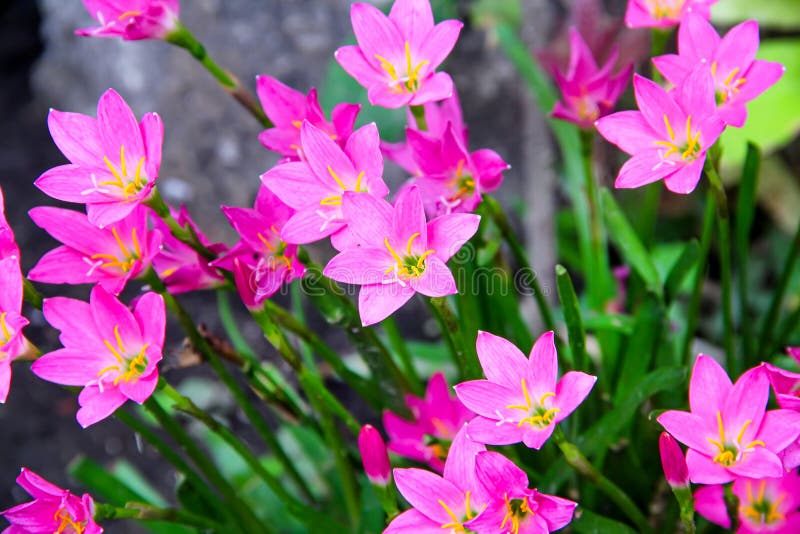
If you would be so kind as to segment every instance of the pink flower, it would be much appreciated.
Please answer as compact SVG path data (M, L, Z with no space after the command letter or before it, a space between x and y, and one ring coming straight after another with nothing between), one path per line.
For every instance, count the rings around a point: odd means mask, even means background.
M657 84L638 75L634 76L634 89L639 111L622 111L599 119L596 124L601 135L624 151L634 156L623 165L615 182L616 188L635 188L663 179L667 188L673 192L687 194L694 190L702 172L708 149L714 144L724 128L724 122L717 116L712 77L708 67L694 70L673 93L669 93Z
M0 259L3 259L11 257L16 258L19 262L20 252L13 231L7 221L5 214L5 203L2 189L0 189Z
M89 493L79 497L52 484L24 467L16 481L34 500L6 510L2 514L12 525L3 531L3 534L101 534L104 530L93 521L94 502Z
M296 213L263 185L257 196L254 209L222 206L222 209L232 226L241 235L241 240L224 256L211 264L234 272L237 285L245 303L252 299L251 307L258 307L281 288L283 284L302 277L306 269L297 258L297 245L288 244L281 239L281 232L285 224ZM244 296L251 293L251 298Z
M387 486L391 481L391 467L387 451L386 446L378 430L370 425L364 425L361 430L358 437L358 445L362 460L363 466L368 478L372 484L380 486Z
M179 0L127 0L123 1L115 0L83 0L84 5L89 13L100 25L95 27L83 28L76 31L76 35L92 37L120 37L126 40L157 39L163 39L179 27Z
M653 58L653 62L666 79L677 86L700 64L709 65L713 78L719 117L729 125L741 128L747 117L746 103L760 95L779 80L785 71L785 67L779 63L755 59L759 44L759 29L756 20L746 21L732 28L722 39L707 20L693 13L689 13L684 18L679 29L678 45L679 55L669 54Z
M767 372L769 380L773 388L778 405L782 408L795 411L800 413L800 373L795 373L782 369L770 364L763 364ZM800 466L800 438L780 453L780 455L785 469L793 469ZM791 347L786 350L791 355L796 358L797 356L795 350Z
M364 327L383 320L403 305L417 292L429 297L440 297L457 293L456 283L446 263L477 231L480 217L472 214L446 214L427 223L421 197L417 188L412 186L399 195L394 206L383 200L372 196L348 192L344 194L342 208L353 246L342 251L329 262L322 273L340 282L362 286L359 295L359 312Z
M553 117L572 122L582 128L590 130L597 119L610 113L627 85L633 66L629 64L615 75L611 72L617 61L618 52L614 50L603 66L599 68L587 44L575 28L570 29L570 46L571 52L569 65L565 73L555 70L554 75L563 99L556 103L552 113Z
M761 479L739 478L734 481L732 490L739 500L738 516L739 522L738 534L757 534L761 533L784 534L793 534L800 531L800 475L793 471L789 471L780 478L765 478ZM725 503L723 486L718 485L701 487L695 493L695 504L697 512L710 521L725 528L730 528L731 522Z
M448 532L464 532L468 525L485 507L491 496L487 494L476 479L475 457L485 451L485 446L468 440L462 428L455 437L445 464L443 477L419 468L395 469L393 473L398 490L413 508L397 516L384 531L384 534L398 534L402 533L429 534Z
M114 89L109 89L99 99L96 119L87 115L51 110L48 119L49 129L55 143L71 163L47 170L34 183L46 194L58 200L86 204L89 221L96 226L103 227L123 219L139 205L150 197L159 173L164 126L156 113L147 113L139 123L131 109Z
M302 159L300 132L303 121L307 120L343 147L353 130L354 123L361 106L357 104L340 103L333 108L330 123L319 105L316 89L312 88L307 95L288 87L278 80L267 75L259 75L257 79L257 94L267 117L273 122L274 126L262 132L259 136L260 142L267 148L294 160Z
M341 248L340 240L343 236L339 232L347 225L342 213L342 196L347 191L367 193L383 199L390 192L383 180L383 159L379 149L380 139L376 125L371 123L356 130L349 138L343 149L324 132L306 120L301 127L301 149L306 160L279 164L261 176L262 183L284 203L297 211L289 219L281 231L281 239L288 243L303 244L314 242L333 234L332 241L337 248Z
M144 273L159 249L162 239L161 232L149 230L147 224L147 208L140 206L127 217L102 229L91 224L84 213L53 207L35 207L28 213L34 222L63 244L44 255L29 273L28 278L33 281L61 284L76 284L99 283L109 292L117 294L122 291L128 281Z
M710 18L710 6L717 2L717 0L629 0L625 17L625 23L632 28L667 28L678 25L685 14L690 12L702 17L707 20Z
M667 481L671 487L689 487L689 476L684 455L680 447L673 437L668 432L662 432L659 438L659 448L662 466Z
M162 359L166 320L163 297L155 293L145 293L137 302L133 312L99 285L93 288L89 303L62 297L46 299L43 306L44 317L52 326L60 331L60 340L64 348L43 355L32 364L32 371L42 379L59 384L84 387L78 398L81 407L77 414L77 420L84 428L108 417L129 399L141 404L153 393L158 381L157 363Z
M674 438L689 447L686 458L690 479L695 484L722 484L742 476L756 478L781 476L785 469L778 455L800 435L800 414L784 409L765 411L769 395L769 382L763 367L753 368L742 375L734 385L720 365L713 358L700 354L696 360L690 381L689 400L691 412L671 410L660 415L657 420Z
M450 395L449 387L444 376L440 371L433 375L428 383L424 399L410 395L406 396L406 402L414 417L414 421L408 421L389 411L384 412L383 423L390 440L388 447L389 451L404 457L427 464L436 471L441 472L451 444L456 435L475 414L469 410L456 398Z
M199 290L216 288L222 284L225 280L216 269L210 266L208 260L200 255L196 251L173 236L168 225L160 217L152 216L153 226L163 235L163 241L157 253L152 260L153 267L165 284L170 293L175 294ZM201 243L212 251L218 254L227 250L227 246L221 243L211 244L209 240L200 230L191 218L184 205L178 211L170 207L173 216L181 227L190 227Z
M443 72L434 72L453 48L463 25L459 20L447 20L435 25L429 0L395 0L388 17L375 7L365 3L354 3L351 8L351 19L358 46L347 46L337 49L335 56L342 68L368 90L370 104L391 108L435 102L449 97L453 91L453 82L449 75Z
M476 518L465 525L472 531L483 533L531 534L549 533L560 529L567 525L572 519L577 503L555 496L544 494L529 488L529 481L525 472L500 453L485 451L477 453L476 461L476 476L485 493L490 496L489 504Z
M30 322L21 315L23 299L23 281L18 258L14 257L7 257L0 260L0 403L5 403L9 393L11 377L11 362L25 353L28 347L28 343L22 333L23 328Z
M466 426L469 438L479 442L494 445L504 445L522 442L528 447L539 449L551 435L556 425L574 411L588 395L597 378L581 372L568 372L558 381L557 355L554 343L554 334L551 330L540 336L533 346L529 358L525 357L519 349L506 339L486 332L479 332L476 346L479 359L487 380L468 381L455 386L457 396L467 407L479 415Z

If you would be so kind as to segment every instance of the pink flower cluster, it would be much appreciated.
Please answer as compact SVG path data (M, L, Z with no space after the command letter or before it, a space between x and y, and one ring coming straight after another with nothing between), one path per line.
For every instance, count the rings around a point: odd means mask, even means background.
M428 464L442 475L418 468L395 469L393 473L398 490L413 508L395 517L384 533L415 532L469 531L484 534L503 532L518 534L557 531L570 522L577 503L531 489L528 475L500 453L486 451L486 445L522 443L537 450L548 439L557 424L568 416L588 395L597 378L578 372L569 372L557 380L557 356L551 331L538 338L528 359L508 340L480 331L476 347L486 379L456 385L457 400L450 396L443 374L432 376L424 399L409 397L407 402L416 419L410 423L391 413L384 414L384 424L390 437L389 451ZM361 447L361 453L371 478L389 481L388 468L380 452L384 442L374 440L371 447Z
M676 439L688 447L685 459L676 453L677 445L662 444L662 457L666 474L671 485L703 484L694 494L696 511L713 522L727 528L731 525L724 497L723 484L732 483L732 491L738 498L738 533L773 532L796 532L800 525L800 476L796 473L800 460L797 451L800 446L800 415L796 394L800 381L800 375L766 364L748 370L734 384L718 363L710 357L700 354L697 359L691 377L689 395L690 412L668 411L658 416L658 422ZM767 411L771 383L781 408Z

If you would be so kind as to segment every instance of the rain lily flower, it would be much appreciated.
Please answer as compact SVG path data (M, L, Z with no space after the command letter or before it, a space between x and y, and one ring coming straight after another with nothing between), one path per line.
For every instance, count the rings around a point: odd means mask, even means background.
M591 50L576 29L572 28L570 32L570 46L571 52L569 65L566 72L555 71L554 75L563 99L556 103L552 112L553 117L571 122L585 129L591 129L597 119L610 113L627 85L632 69L632 64L627 65L615 75L611 73L617 61L618 52L614 50L603 66L598 67Z
M625 24L632 28L667 28L678 25L686 13L693 13L708 20L710 16L710 7L718 0L629 0L625 17Z
M463 24L456 20L447 20L435 25L429 0L395 0L388 17L372 5L357 2L351 6L351 20L358 45L339 48L334 55L342 68L368 90L368 97L371 104L389 108L396 108L408 105L420 105L445 99L453 93L453 81L447 73L435 71L453 49Z
M7 257L0 260L0 403L4 403L8 396L11 378L11 361L25 354L28 348L28 343L22 333L23 328L30 322L21 315L23 299L23 281L19 261L16 257Z
M16 481L34 500L8 509L0 514L12 525L3 531L3 534L51 534L101 534L104 529L94 522L94 502L89 493L79 497L66 490L59 488L28 469L23 468Z
M433 217L456 212L472 212L480 202L483 194L493 191L501 185L503 179L502 172L508 169L509 165L493 150L483 149L470 153L461 141L454 125L449 124L441 138L434 138L423 132L407 129L407 137L412 156L420 171L420 175L411 182L419 188L427 212Z
M476 477L484 492L492 498L484 511L476 518L466 525L471 531L483 533L532 534L548 533L559 530L568 524L572 519L577 503L559 497L541 493L534 489L529 488L529 481L525 472L500 453L484 451L478 453L476 459Z
M554 340L554 334L551 330L540 336L533 346L528 359L519 349L506 339L486 332L479 332L476 346L479 359L487 379L464 382L455 386L457 396L467 407L479 415L467 425L467 433L471 440L492 445L504 445L522 442L530 448L539 449L551 435L556 425L576 409L590 392L596 380L595 376L573 371L567 373L558 381L557 356Z
M103 227L123 219L151 195L159 172L164 126L156 113L147 113L139 123L131 109L117 92L110 88L99 99L96 118L81 114L50 110L48 123L52 139L71 163L50 169L40 176L35 183L46 194L58 200L86 204L89 221L96 226Z
M443 477L422 469L413 468L405 469L394 469L394 478L398 490L413 508L397 516L384 531L384 534L415 533L423 534L464 532L485 507L491 496L485 492L476 477L476 457L485 451L485 447L468 439L462 429L455 437L445 464Z
M639 111L623 111L599 119L596 124L601 135L624 151L633 156L623 165L615 182L616 188L635 188L663 179L667 188L676 193L687 194L694 190L702 172L708 150L715 142L724 129L724 122L717 116L712 75L706 66L694 70L673 93L669 93L657 84L638 75L634 76L634 89Z
M689 476L684 455L680 447L673 437L668 433L662 432L659 439L659 448L662 466L667 481L672 488L689 486Z
M436 471L442 472L449 449L455 436L475 414L464 406L459 400L450 394L450 390L445 377L440 371L433 375L428 383L424 399L409 394L406 398L406 403L414 417L414 421L408 421L389 411L383 413L383 423L390 440L388 447L389 451L404 457L427 464Z
M739 524L736 534L757 534L761 533L792 534L800 531L800 475L793 471L789 471L780 478L765 478L759 479L739 478L734 481L732 490L739 500L738 514ZM724 488L719 485L703 486L695 492L696 511L710 521L725 528L731 528L731 522L724 498Z
M709 66L713 77L719 116L729 126L742 127L747 116L746 103L757 97L778 81L786 70L780 63L755 59L759 44L759 29L756 20L747 21L733 27L722 39L707 19L690 12L682 21L678 35L678 55L670 54L653 58L653 62L666 79L677 86L700 64Z
M360 108L359 104L340 103L333 108L329 122L319 104L315 87L306 95L287 86L276 79L267 75L259 75L257 79L257 93L263 109L274 126L262 132L259 136L260 142L267 148L293 160L302 159L300 130L304 120L308 120L312 124L329 135L336 142L343 147L353 130L354 123Z
M713 358L700 354L696 360L690 381L689 400L691 412L671 410L660 415L657 420L674 438L689 447L686 458L690 479L695 484L723 484L742 476L754 478L779 477L784 473L784 467L778 455L800 436L800 413L783 409L766 411L769 394L769 383L765 369L760 366L747 371L733 385L724 370Z
M153 393L158 381L157 363L162 359L166 320L164 301L160 295L150 292L139 298L133 312L98 284L92 290L89 303L62 297L49 298L44 301L43 314L48 323L61 332L59 338L64 348L43 355L32 364L32 371L42 379L62 385L84 387L78 398L81 407L77 414L77 421L85 428L109 416L129 399L141 404Z
M126 40L157 39L163 39L178 28L179 0L127 0L123 2L116 0L83 0L84 6L93 18L98 22L100 26L78 29L75 34L82 36L95 37L120 37Z
M278 291L284 283L288 283L304 275L305 269L297 258L297 246L285 243L281 237L281 231L286 223L294 214L294 210L285 204L267 188L262 186L256 198L254 209L223 206L222 209L232 226L241 235L241 240L224 256L211 264L235 272L235 278L241 277L240 292L252 292L252 307L259 307L268 298ZM245 302L251 299L244 298Z
M347 192L343 195L342 210L355 246L343 250L328 263L323 272L327 277L340 282L362 286L359 295L359 312L364 327L383 320L403 305L417 292L429 297L440 297L457 293L456 283L446 263L477 231L480 217L472 214L453 214L441 216L427 223L419 190L413 185L399 195L394 206L383 200L372 196Z
M780 368L770 364L764 364L778 404L782 408L800 412L800 373L791 372ZM800 466L800 438L780 453L780 456L786 469L793 469ZM798 357L796 350L790 347L786 350L791 355L796 358Z
M358 437L358 445L362 460L363 466L368 478L372 484L380 486L387 486L391 481L391 467L385 443L377 429L370 425L364 425L361 430Z
M284 203L296 211L286 222L280 233L283 241L294 244L304 244L317 241L333 234L332 241L335 247L341 249L344 235L338 234L347 224L342 213L342 198L345 191L367 193L383 199L390 192L383 180L383 160L380 150L380 141L376 124L370 123L353 132L342 149L326 132L305 120L301 127L301 149L306 160L279 164L261 176L262 183Z
M61 284L78 284L99 283L110 293L119 294L129 280L143 274L158 251L162 240L161 232L148 229L147 220L148 209L140 205L127 217L102 229L91 224L85 214L70 210L52 207L36 207L28 213L35 223L64 244L44 255L29 273L28 278L33 281Z
M222 284L225 280L216 269L210 266L208 261L189 246L173 236L168 225L158 216L151 217L155 229L162 233L163 239L161 246L152 261L153 267L163 281L170 293L177 294L191 291L215 288ZM190 226L201 243L213 252L219 254L227 250L226 245L220 243L212 244L209 240L200 230L191 218L185 207L181 206L177 211L170 207L173 216L180 226L185 227Z

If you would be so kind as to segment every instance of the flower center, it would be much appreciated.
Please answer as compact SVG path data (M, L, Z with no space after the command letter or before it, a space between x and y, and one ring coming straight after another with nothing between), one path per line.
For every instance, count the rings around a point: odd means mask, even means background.
M401 66L400 69L384 57L377 54L374 56L381 63L381 67L389 74L393 81L393 86L396 91L400 93L409 92L416 92L420 86L420 70L426 65L430 63L427 59L416 63L413 62L411 55L409 42L405 41L405 65ZM405 66L405 73L400 77L399 72Z
M519 534L520 524L528 513L533 514L533 512L529 506L527 498L521 499L509 499L506 493L504 497L506 508L506 513L502 522L500 528L511 534Z
M648 4L650 8L651 15L657 20L678 18L686 0L650 0Z
M108 366L97 372L99 386L102 391L103 383L103 377L110 374L116 374L113 380L113 385L116 386L121 382L130 382L140 377L142 373L146 370L148 362L145 352L149 344L144 344L136 355L131 356L123 343L119 330L119 325L115 325L114 330L114 343L106 339L102 340L104 344L114 357L118 364Z
M119 249L119 253L97 253L83 259L91 266L85 276L91 276L97 268L108 269L118 269L123 273L127 273L132 270L136 262L142 258L142 252L136 229L133 229L131 235L131 242L127 244L123 242L115 226L111 230L113 236Z
M520 427L525 423L529 423L538 428L544 428L552 423L556 414L562 410L556 407L547 408L545 405L548 399L556 397L554 392L547 392L540 396L537 402L533 403L530 396L525 379L521 379L521 386L525 401L525 405L508 405L505 409L515 409L524 411L527 416L519 420L517 426Z
M732 443L726 440L725 431L722 419L721 412L717 411L717 418L719 433L719 440L708 438L706 439L717 448L717 453L713 458L714 462L725 467L730 467L741 461L745 454L751 452L755 446L765 446L764 442L760 440L754 440L743 446L742 442L745 431L752 422L752 420L746 420L742 426L738 434L734 443Z
M390 281L398 281L403 285L403 281L413 278L417 278L423 274L426 268L426 258L436 251L430 248L420 255L413 254L411 250L413 243L421 234L417 232L412 235L409 239L406 246L405 253L401 256L391 245L388 237L384 239L385 246L396 262L383 273L388 274L394 272L396 277Z
M129 168L126 162L124 146L120 146L119 167L116 167L106 155L103 160L112 176L114 180L108 180L97 182L94 174L91 175L94 187L84 192L87 194L96 191L113 194L120 194L125 199L134 196L147 186L148 178L143 169L145 157L141 157L137 163L132 176L129 173Z
M83 534L86 528L87 521L79 522L73 519L69 513L63 508L59 508L54 515L54 520L58 521L57 529L54 534Z
M452 191L453 191L448 201L452 202L463 198L472 196L476 190L476 185L475 178L468 172L464 172L465 159L461 159L458 163L455 173L452 179L448 182L447 186Z
M744 517L753 522L762 525L766 525L776 523L785 519L785 515L777 510L788 494L783 493L775 500L771 502L765 498L766 481L759 481L759 488L757 497L753 495L752 482L748 480L747 485L748 506L740 505L740 512Z
M736 95L747 81L746 77L739 76L741 68L737 67L733 69L728 73L727 77L720 81L717 77L717 63L716 61L711 64L711 70L716 86L716 101L717 105L722 104L729 100Z
M664 113L663 121L670 140L663 140L655 141L654 144L663 148L659 149L660 162L651 170L657 170L662 164L673 166L677 163L682 162L690 163L696 160L699 156L702 148L699 142L701 131L692 131L691 116L687 116L685 130L685 137L678 137L671 125L668 116Z
M465 515L459 519L459 518L444 501L438 499L438 503L445 511L452 520L453 521L441 525L441 529L451 529L451 532L467 532L463 524L473 518L474 514L470 504L470 496L471 492L467 491L465 494Z

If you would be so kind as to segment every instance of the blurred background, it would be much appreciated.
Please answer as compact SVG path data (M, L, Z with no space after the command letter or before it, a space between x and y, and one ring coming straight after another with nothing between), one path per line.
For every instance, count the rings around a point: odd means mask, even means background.
M55 203L32 185L44 170L65 162L48 133L46 119L49 107L94 115L97 99L109 86L119 91L138 116L152 110L162 115L166 129L159 187L167 201L186 204L196 221L213 240L234 242L234 235L218 208L221 204L250 206L260 183L257 177L278 160L257 142L259 127L186 52L162 42L78 38L73 31L94 24L79 0L0 0L0 185L5 193L7 215L23 251L23 268L27 271L54 242L26 218L31 206ZM558 245L570 235L570 222L560 211L565 198L558 171L558 157L545 121L511 64L497 44L491 28L500 21L518 26L529 48L564 56L562 33L570 21L603 30L606 48L621 25L598 13L597 8L621 17L626 2L580 1L582 12L567 0L442 0L434 2L438 19L457 16L467 23L455 50L445 66L458 86L473 149L486 147L498 151L512 167L498 195L524 231L535 269L545 291L554 297L552 270L557 257L568 262L575 252ZM211 55L253 90L255 75L265 72L304 92L316 85L326 110L339 101L365 101L364 91L332 60L335 48L352 41L347 0L184 0L180 19L203 42ZM764 264L751 272L755 284L768 284L798 219L800 152L795 136L800 126L800 0L761 0L757 6L743 0L722 0L713 9L722 28L756 15L762 23L765 59L784 61L788 69L783 81L750 107L752 117L745 131L734 132L725 139L726 175L734 192L747 138L754 138L771 156L764 160L761 184L762 205L754 227L754 244ZM8 404L0 406L0 510L24 500L24 493L12 484L22 465L63 486L73 485L65 467L83 454L109 469L141 471L156 489L173 487L172 473L122 425L110 419L82 432L75 420L76 395L34 378L24 363L17 363ZM702 197L662 196L662 214L681 226L659 225L664 238L697 234ZM237 425L237 413L199 370L170 370L194 387L203 402ZM404 114L375 110L365 104L360 121L378 120L384 139L398 140L404 126ZM649 32L639 31L621 35L624 58L641 60L649 54ZM27 335L45 351L57 347L56 332L44 327L41 315L31 311ZM212 295L190 297L190 310L213 331L220 331ZM600 176L606 186L612 182L622 156L602 142L598 144ZM419 332L419 310L409 305L399 315L401 326ZM172 335L165 370L181 367L179 334ZM404 177L397 168L387 167L387 180L394 191ZM260 330L243 320L244 333L257 344ZM620 193L621 200L635 207L642 192ZM141 532L122 523L113 525L109 532ZM712 283L707 298L712 311L716 297ZM85 297L87 288L69 289L69 294ZM630 94L621 107L633 107ZM41 288L51 296L55 288Z

